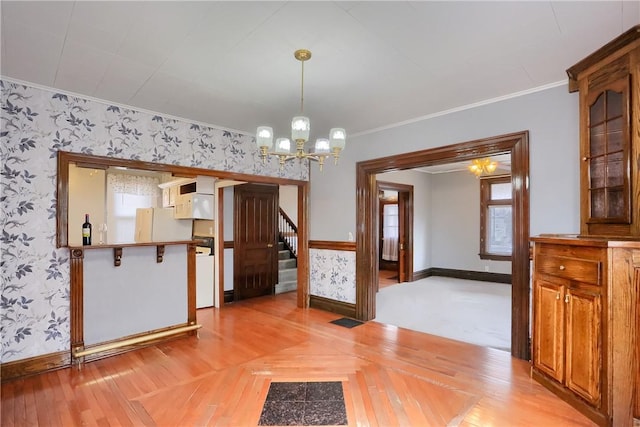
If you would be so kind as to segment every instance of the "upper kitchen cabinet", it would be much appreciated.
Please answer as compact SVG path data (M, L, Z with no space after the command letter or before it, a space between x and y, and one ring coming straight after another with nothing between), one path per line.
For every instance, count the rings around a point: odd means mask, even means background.
M580 171L581 193L581 234L587 236L640 236L640 25L632 28L567 70L570 92L579 91L580 137L581 166Z
M210 220L214 219L214 196L216 179L208 176L198 176L195 178L184 178L171 181L160 184L163 192L162 202L164 207L175 207L175 218L184 219L205 219Z

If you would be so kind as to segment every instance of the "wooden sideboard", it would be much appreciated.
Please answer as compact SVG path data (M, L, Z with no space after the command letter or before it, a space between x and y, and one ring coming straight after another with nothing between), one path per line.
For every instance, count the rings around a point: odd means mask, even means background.
M604 426L632 426L634 417L640 416L640 405L635 391L640 384L637 356L638 306L640 291L640 239L614 239L553 235L533 237L533 304L532 371L533 377L598 424Z

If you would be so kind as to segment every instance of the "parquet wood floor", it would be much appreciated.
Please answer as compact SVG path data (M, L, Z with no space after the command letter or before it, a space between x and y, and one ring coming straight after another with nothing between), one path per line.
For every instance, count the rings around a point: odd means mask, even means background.
M2 384L2 426L234 426L256 426L271 381L342 381L348 421L350 426L593 426L590 421L531 379L527 362L511 358L508 353L405 330L371 321L351 329L328 323L341 316L314 309L302 310L295 307L295 292L230 304L223 309L203 309L198 311L198 320L203 326L198 337L179 339L86 364L81 369L69 368Z

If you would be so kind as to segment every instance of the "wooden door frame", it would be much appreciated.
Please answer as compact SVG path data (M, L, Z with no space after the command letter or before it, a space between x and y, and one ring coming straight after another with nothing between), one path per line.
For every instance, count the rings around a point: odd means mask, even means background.
M528 131L521 132L471 141L409 153L405 153L356 163L356 255L356 317L361 320L370 320L376 317L376 287L378 270L377 209L376 175L381 173L468 160L480 157L505 153L510 153L511 158L513 197L513 234L512 281L511 354L518 358L528 360L530 356L529 331L530 319L530 286L529 272L530 268L529 243L529 152Z
M298 218L298 222L297 227L298 231L297 264L297 306L300 308L309 308L310 294L309 267L309 243L310 217L309 213L310 207L310 182L278 178L271 178L256 176L245 180L249 183L275 183L279 185L286 185L297 186L298 190L297 212ZM216 239L216 255L219 259L216 261L216 265L223 267L217 269L218 279L219 308L224 307L224 255L225 243L223 238L221 239ZM224 236L224 188L218 188L218 211L217 236Z
M404 264L405 268L403 274L398 270L398 275L399 281L403 275L407 282L413 281L413 219L414 215L413 206L413 185L376 180L377 185L375 194L378 194L379 190L390 190L398 192L398 205L403 204L400 193L407 194L407 200L404 204L406 209L404 218L400 218L400 208L398 220L404 223L405 240L406 250L405 255L406 259ZM377 284L379 280L378 274L376 272ZM400 268L400 260L398 260L398 269ZM379 232L379 228L375 227L376 232ZM378 264L379 255L375 263ZM379 271L379 265L375 269ZM379 211L376 218L379 218ZM377 238L379 242L379 234Z

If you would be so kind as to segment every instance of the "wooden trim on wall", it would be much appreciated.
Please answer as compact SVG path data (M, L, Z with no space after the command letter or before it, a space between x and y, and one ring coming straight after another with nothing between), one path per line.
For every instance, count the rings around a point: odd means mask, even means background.
M224 303L230 303L234 301L234 293L233 289L229 290L224 290L223 293Z
M339 314L348 317L355 318L356 311L355 308L355 304L348 303L313 295L310 295L310 307Z
M413 273L413 254L414 250L413 246L414 236L414 186L412 185L377 180L376 196L382 190L393 190L398 192L398 198L397 203L399 207L399 244L404 245L404 250L398 250L399 255L398 260L397 270L400 282L406 281L410 282L414 280ZM381 251L379 247L378 257L379 269L382 269ZM380 226L382 212L378 212L377 220ZM379 226L376 232L381 233ZM379 204L375 207L379 210ZM379 233L378 238L381 238Z
M219 238L215 238L215 254L216 259L214 263L215 267L215 273L218 279L218 286L217 291L219 308L222 308L227 301L224 289L225 285L224 276L224 254L227 242L224 239L224 220L218 220L216 223L216 236ZM216 199L217 219L224 219L224 187L219 187L217 190ZM233 242L231 242L231 248L233 248ZM233 297L232 295L231 301L233 301Z
M196 250L196 245L192 243L187 245L187 292L187 321L189 325L195 325L197 320L196 317L196 262L195 258Z
M76 358L84 362L89 362L124 353L130 351L151 346L159 343L190 336L196 336L197 330L189 331L177 331L184 327L194 325L189 321L188 323L176 325L170 327L158 329L128 336L84 347L86 350L97 349L104 346L114 345L114 348L97 351L91 354ZM169 333L173 331L176 332L166 336L155 338L151 338L151 336L160 333ZM141 339L140 342L129 344L125 343L125 341L134 339ZM151 339L144 339L148 337ZM118 345L120 343L125 345Z
M64 368L71 366L71 357L69 351L63 351L54 353L23 359L17 361L1 363L0 368L0 375L3 383L7 381L22 378L28 376Z
M356 242L333 241L317 240L313 240L309 242L309 248L314 249L332 250L343 251L356 251Z
M234 241L224 241L223 244L223 249L234 249Z
M508 274L488 272L463 270L440 268L430 268L430 276L448 277L468 280L490 282L507 284L511 285L512 281L512 275Z
M297 212L298 218L298 228L297 269L297 307L302 308L309 308L310 304L310 271L309 252L310 244L309 240L310 226L310 183L306 182L298 186Z
M464 161L496 154L510 153L512 165L513 209L512 300L512 317L511 352L514 357L529 360L529 301L529 154L528 131L476 140L430 149L359 162L356 165L356 222L359 226L356 231L356 318L360 320L370 320L375 318L376 291L378 270L377 210L376 174L433 165Z
M68 182L69 178L68 169L70 163L86 163L96 165L96 167L108 167L115 166L136 169L171 173L175 176L194 177L199 175L245 182L284 185L308 185L308 181L304 181L258 175L254 175L184 166L165 164L102 156L98 156L62 151L58 151L58 163L56 208L56 223L57 227L56 238L57 247L68 247Z
M422 270L413 273L414 281L434 276L458 278L468 280L481 281L498 283L511 284L512 282L512 278L511 274L498 273L475 271L440 268L433 267Z
M413 277L414 281L415 281L426 278L432 276L431 269L432 268L427 268L429 269L424 269L419 271L413 272Z
M75 248L70 250L70 342L71 352L79 351L84 349L84 336L83 327L84 318L83 275L83 266L84 250Z

